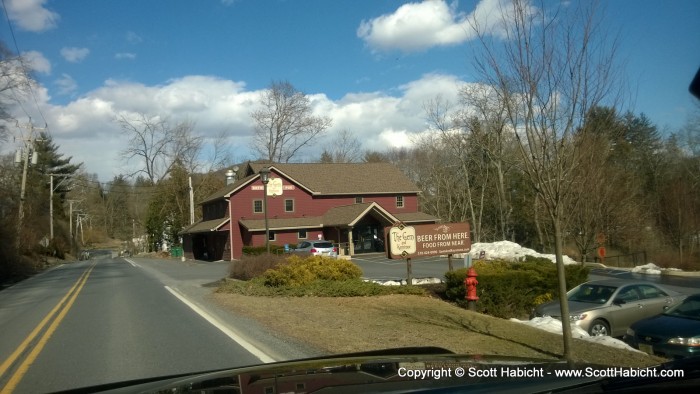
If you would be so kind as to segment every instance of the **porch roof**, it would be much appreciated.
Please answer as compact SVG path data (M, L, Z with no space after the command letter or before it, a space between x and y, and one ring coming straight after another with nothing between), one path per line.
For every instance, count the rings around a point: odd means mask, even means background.
M298 229L305 228L323 228L322 217L302 217L300 218L274 218L268 219L268 226L270 230ZM265 231L265 223L264 219L242 219L238 222L249 231Z
M429 214L422 212L412 212L410 213L398 213L394 215L399 221L410 224L410 223L427 222L439 222L439 219Z
M197 223L191 225L180 232L180 234L187 234L200 233L214 231L223 230L227 230L228 227L221 229L230 221L229 217L220 218L206 221L201 221Z

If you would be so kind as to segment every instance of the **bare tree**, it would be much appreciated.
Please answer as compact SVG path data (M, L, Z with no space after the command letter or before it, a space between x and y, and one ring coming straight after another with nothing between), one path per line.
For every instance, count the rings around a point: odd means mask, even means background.
M13 118L8 111L8 107L20 100L28 93L32 79L25 61L22 57L14 55L5 45L4 43L0 42L0 121L9 121ZM0 141L6 140L7 136L7 129L4 122L0 122Z
M580 181L575 170L587 152L579 150L573 142L573 135L578 130L586 130L581 127L589 110L614 96L613 87L617 86L614 39L610 42L598 23L596 4L587 2L564 5L545 10L543 1L540 10L524 0L514 0L501 8L501 31L506 38L496 38L474 21L472 25L477 34L480 52L476 58L475 65L484 83L492 87L504 105L508 127L515 133L524 171L537 196L542 203L553 227L558 275L564 343L564 358L570 361L572 357L571 336L563 257L564 221L566 201L577 196L572 195L572 186Z
M321 162L344 163L348 163L359 162L362 157L362 149L360 141L348 129L343 129L338 134L328 145L324 147L324 150Z
M168 176L175 162L178 162L190 171L194 171L197 166L197 159L202 147L203 137L194 134L194 123L190 121L182 121L174 126L170 125L168 121L157 116L150 117L144 114L140 113L130 119L123 115L116 119L121 128L129 137L127 148L121 152L123 158L128 162L135 158L141 162L141 167L132 172L129 176L143 174L154 184Z
M274 162L289 162L301 149L314 143L315 138L321 134L331 125L330 117L313 116L309 98L303 93L299 91L288 81L282 82L273 82L269 88L262 93L260 102L262 108L251 113L255 125L253 143L253 147L262 157Z
M440 195L434 195L444 205L441 210L450 213L446 219L453 221L465 221L469 217L474 242L481 242L485 195L490 173L486 161L482 160L482 154L473 149L477 145L472 143L472 131L479 121L474 118L461 122L458 115L450 112L451 103L444 101L440 96L424 105L430 125L438 132L439 139L431 136L423 137L419 144L423 149L440 151L435 159L444 160L449 157L441 166L436 168L440 173L448 169L448 177L444 179L451 183L450 187L445 187ZM435 180L443 178L439 175Z

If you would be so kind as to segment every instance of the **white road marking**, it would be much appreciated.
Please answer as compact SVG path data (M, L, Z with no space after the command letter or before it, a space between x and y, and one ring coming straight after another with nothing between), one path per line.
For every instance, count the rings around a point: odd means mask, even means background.
M129 263L134 267L136 267L140 268L140 266L136 263L130 259L126 258L124 258L125 261Z
M191 302L175 289L165 286L167 290L182 302L222 332L264 363L269 363L277 361L256 347L228 328L222 323L220 321Z

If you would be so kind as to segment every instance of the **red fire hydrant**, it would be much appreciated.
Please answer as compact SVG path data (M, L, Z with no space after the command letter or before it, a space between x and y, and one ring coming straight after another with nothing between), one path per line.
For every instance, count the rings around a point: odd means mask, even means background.
M466 290L466 294L465 298L468 303L468 310L476 310L475 302L480 298L477 295L477 288L478 282L476 278L478 276L474 268L470 267L468 271L464 282Z

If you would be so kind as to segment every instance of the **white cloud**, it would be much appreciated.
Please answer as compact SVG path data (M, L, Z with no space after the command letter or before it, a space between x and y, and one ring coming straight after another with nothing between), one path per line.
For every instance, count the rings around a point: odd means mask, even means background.
M115 59L121 60L125 59L128 60L132 60L136 58L136 54L132 53L128 53L123 52L119 53L116 53L115 55Z
M37 51L29 51L22 53L22 56L25 60L30 68L34 71L47 75L51 73L51 64L49 60L41 53Z
M502 15L503 10L508 11L512 5L511 0L481 0L472 12L467 14L458 10L456 1L450 4L443 0L427 0L419 3L410 3L402 5L393 13L380 16L370 20L363 20L356 33L374 51L381 51L400 50L404 52L412 52L424 50L436 46L445 46L456 45L475 38L474 26L484 32L503 37L503 20L509 18ZM534 8L527 6L527 12L533 12Z
M132 31L128 31L126 34L126 39L129 43L134 44L142 43L143 39L140 35Z
M5 0L5 4L9 18L18 24L21 29L34 32L42 32L56 27L57 23L60 18L60 15L43 7L47 0Z
M90 52L89 48L65 47L60 50L61 56L67 61L72 63L76 63L80 62L85 59Z
M108 80L99 88L86 93L64 105L50 105L46 94L41 95L42 110L57 144L77 162L85 162L86 171L99 174L103 181L125 170L119 159L119 151L125 147L126 138L113 120L119 115L129 116L139 113L167 118L174 123L184 120L194 121L197 132L211 139L224 129L235 150L242 156L236 159L254 159L249 143L253 128L250 113L258 107L261 90L246 90L246 83L207 76L195 75L171 80L164 84L152 86L126 81ZM390 148L411 146L413 137L428 130L423 105L439 93L445 100L456 101L458 90L463 83L455 75L429 74L417 80L409 82L392 90L392 95L385 92L362 92L350 93L338 100L332 100L322 93L309 94L314 114L332 117L333 123L327 135L313 147L305 150L299 159L306 161L317 160L324 145L341 131L347 129L362 143L363 149L382 150ZM64 75L56 83L62 91L69 92L74 81L70 76ZM17 110L16 115L22 119L22 112Z
M64 73L61 77L53 83L58 86L58 94L63 95L68 95L76 91L78 86L75 80L69 75Z

